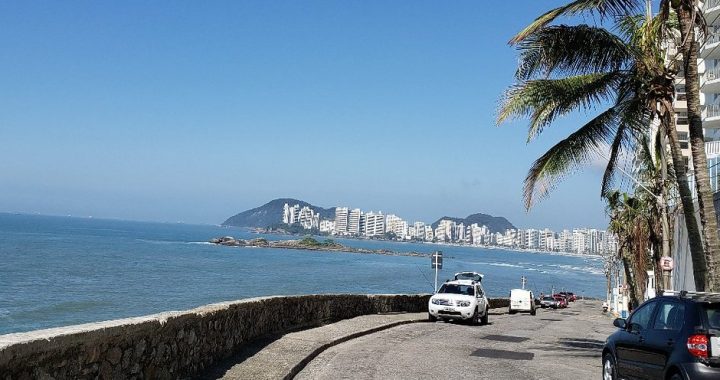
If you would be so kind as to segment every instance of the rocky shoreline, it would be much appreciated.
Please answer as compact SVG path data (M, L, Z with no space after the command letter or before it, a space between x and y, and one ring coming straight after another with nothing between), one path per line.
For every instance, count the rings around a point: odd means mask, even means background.
M218 245L233 247L279 248L282 249L290 249L307 250L329 252L357 253L364 254L374 254L392 256L402 256L429 257L430 253L408 252L398 252L386 249L370 249L350 247L337 243L330 239L325 240L321 242L313 238L309 237L299 240L290 240L272 241L262 238L251 239L249 240L236 239L230 236L225 236L212 239L208 242Z

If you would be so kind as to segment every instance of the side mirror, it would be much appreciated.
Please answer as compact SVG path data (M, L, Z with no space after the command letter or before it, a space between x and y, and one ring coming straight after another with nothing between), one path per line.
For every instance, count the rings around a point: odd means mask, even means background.
M626 329L627 324L625 319L621 318L617 318L613 321L613 325L618 328L625 329Z

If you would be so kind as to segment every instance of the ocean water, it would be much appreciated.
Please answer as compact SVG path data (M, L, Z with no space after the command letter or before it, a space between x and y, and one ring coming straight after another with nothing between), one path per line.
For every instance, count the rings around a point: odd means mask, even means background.
M206 243L210 238L228 235L244 239L262 236L270 240L294 238L280 235L258 235L245 230L201 225L152 223L81 218L7 214L0 213L0 334L150 314L163 311L188 309L209 303L269 295L290 295L324 293L431 293L434 275L429 258L277 249L221 247ZM476 271L485 274L484 285L490 296L505 296L510 289L520 287L520 276L527 276L529 289L547 293L554 287L593 297L603 297L605 286L601 259L594 257L581 257L439 245L346 239L335 239L348 246L429 253L442 249L445 259L439 277L441 282L459 271Z

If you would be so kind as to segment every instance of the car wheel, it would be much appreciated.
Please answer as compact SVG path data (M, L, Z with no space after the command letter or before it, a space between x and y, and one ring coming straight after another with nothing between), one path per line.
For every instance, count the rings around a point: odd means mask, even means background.
M536 314L536 309L534 308L532 308L530 314L533 316L537 315Z
M516 313L516 311L515 311L510 308L508 309L508 313L512 315Z
M490 309L486 308L485 312L481 319L481 325L486 325L488 324L489 314L489 310Z
M684 378L680 373L676 372L670 377L670 380L684 380Z
M481 318L479 312L477 307L470 321L472 325L479 325L481 322Z
M603 356L603 380L613 380L617 379L617 373L616 362L613 355L610 353L608 353Z
M436 322L437 320L437 318L431 314L429 312L428 314L428 320L431 322Z

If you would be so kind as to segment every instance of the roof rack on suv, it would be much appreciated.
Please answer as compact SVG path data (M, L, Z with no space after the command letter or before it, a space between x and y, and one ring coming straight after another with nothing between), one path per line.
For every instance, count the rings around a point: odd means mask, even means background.
M663 293L664 296L676 296L680 298L684 298L702 301L716 302L720 302L720 293L708 292L686 291L687 290L677 291L673 291L665 290Z

